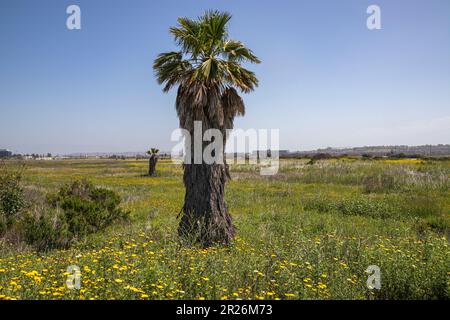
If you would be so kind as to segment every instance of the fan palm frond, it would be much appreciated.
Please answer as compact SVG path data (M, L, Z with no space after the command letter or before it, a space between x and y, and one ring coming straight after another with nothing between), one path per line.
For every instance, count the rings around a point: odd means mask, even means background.
M194 121L206 117L219 126L232 127L232 122L235 116L243 115L246 111L243 101L236 90L247 93L255 89L258 85L258 80L253 72L243 67L241 63L260 63L260 61L249 48L239 41L228 38L227 24L232 17L228 12L208 11L197 19L183 17L178 19L178 25L169 29L176 43L180 47L180 51L162 53L156 59L153 66L159 84L163 85L163 91L168 92L173 86L178 86L176 105L181 127L188 129L192 127Z

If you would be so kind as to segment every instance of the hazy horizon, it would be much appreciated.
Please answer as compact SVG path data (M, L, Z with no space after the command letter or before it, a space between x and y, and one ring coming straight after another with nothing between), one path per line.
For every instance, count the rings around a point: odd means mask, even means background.
M127 154L146 154L146 150L119 150L113 151L101 150L85 151L63 152L64 153L58 152L54 153L50 152L21 152L8 148L4 148L0 146L0 150L2 149L6 149L13 152L13 154L29 155L33 154L44 155L50 153L54 156L58 156L83 155L83 154L90 155L103 155L101 154L109 155L118 154L116 155ZM384 147L388 148L393 147L406 147L410 148L421 147L427 147L450 146L450 143L443 143L441 144L434 144L412 145L370 145L348 146L329 146L311 149L286 149L280 148L279 151L298 152L304 152L322 150L329 149L336 150L340 150L358 148L377 148ZM158 152L163 153L169 153L172 151L168 149L162 149ZM226 153L232 153L232 151L226 149ZM242 153L245 151L239 150L238 153Z
M19 153L48 153L59 154L101 152L137 152L154 146L169 152L176 143L170 141L171 132L179 126L174 106L175 92L164 94L154 78L152 63L158 53L176 49L168 30L179 16L197 17L207 9L216 9L230 12L233 16L230 22L230 37L245 42L263 62L259 65L250 66L261 82L255 92L243 96L247 108L246 117L236 119L235 128L280 129L280 149L299 150L387 145L433 145L450 143L450 40L450 1L364 1L348 0L339 2L321 1L214 1L201 0L190 2L172 0L159 3L137 0L131 4L119 0L112 5L107 1L18 1L0 1L0 29L2 57L0 61L0 148L7 148ZM67 30L66 25L66 7L75 3L81 7L81 30ZM375 4L381 8L381 30L367 30L367 6Z

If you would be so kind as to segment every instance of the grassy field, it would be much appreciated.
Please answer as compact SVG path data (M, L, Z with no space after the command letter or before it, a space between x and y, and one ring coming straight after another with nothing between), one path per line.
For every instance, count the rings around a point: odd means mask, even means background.
M57 191L60 186L75 179L87 178L95 184L117 191L121 195L123 208L130 211L131 221L117 224L103 232L82 239L69 249L38 252L26 247L0 242L0 299L400 299L448 299L450 295L449 223L450 213L450 161L330 159L307 164L308 160L282 160L279 174L271 177L260 176L257 168L247 165L236 165L231 168L233 180L227 185L227 202L238 229L238 235L233 246L206 249L179 246L176 234L177 216L182 206L184 193L181 167L166 160L159 161L157 177L146 177L147 162L130 160L92 160L28 161L24 179L26 189L44 197L46 193ZM366 285L367 277L365 271L370 264L381 268L381 290L369 290ZM81 268L81 290L70 290L66 287L67 269L72 264Z

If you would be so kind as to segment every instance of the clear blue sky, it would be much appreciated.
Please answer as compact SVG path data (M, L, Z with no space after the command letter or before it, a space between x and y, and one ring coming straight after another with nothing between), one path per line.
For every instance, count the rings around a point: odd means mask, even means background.
M247 107L246 117L236 120L236 128L279 128L281 149L302 150L331 146L335 147L390 144L424 144L450 143L450 0L409 1L353 0L328 1L202 0L129 1L121 0L39 0L0 0L0 148L6 147L18 152L61 153L103 151L140 151L154 145L164 150L171 150L170 134L178 125L174 104L175 93L163 94L153 76L152 63L157 54L175 48L168 31L178 16L196 17L207 9L228 10L233 16L229 29L231 37L243 41L264 61L253 68L260 80L260 87L253 93L244 96ZM82 30L69 31L66 27L66 6L77 3L81 8ZM371 31L366 28L367 8L371 3L381 6L382 29Z

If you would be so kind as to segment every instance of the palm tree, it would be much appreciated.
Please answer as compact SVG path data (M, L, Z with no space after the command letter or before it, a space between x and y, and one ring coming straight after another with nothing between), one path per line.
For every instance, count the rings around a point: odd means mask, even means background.
M149 160L149 170L148 175L150 176L154 176L156 173L156 165L158 160L158 156L159 150L160 149L152 148L146 152L150 157Z
M245 114L244 103L237 90L247 93L257 87L258 81L253 72L243 67L241 63L260 63L259 59L240 41L228 39L227 24L232 16L227 12L209 11L197 19L179 17L177 26L169 29L180 51L161 53L154 62L154 68L158 82L164 86L162 91L167 92L177 85L176 111L180 122L180 128L187 130L193 137L194 121L202 121L202 130L217 129L223 133L224 146L226 142L226 130L233 128L234 117ZM193 153L191 152L191 161L183 164L184 172L183 180L186 190L178 232L183 239L188 238L205 246L219 243L226 244L231 242L235 234L235 229L224 199L225 182L229 176L227 163L194 164ZM193 150L193 138L189 147ZM207 144L203 143L203 149Z

